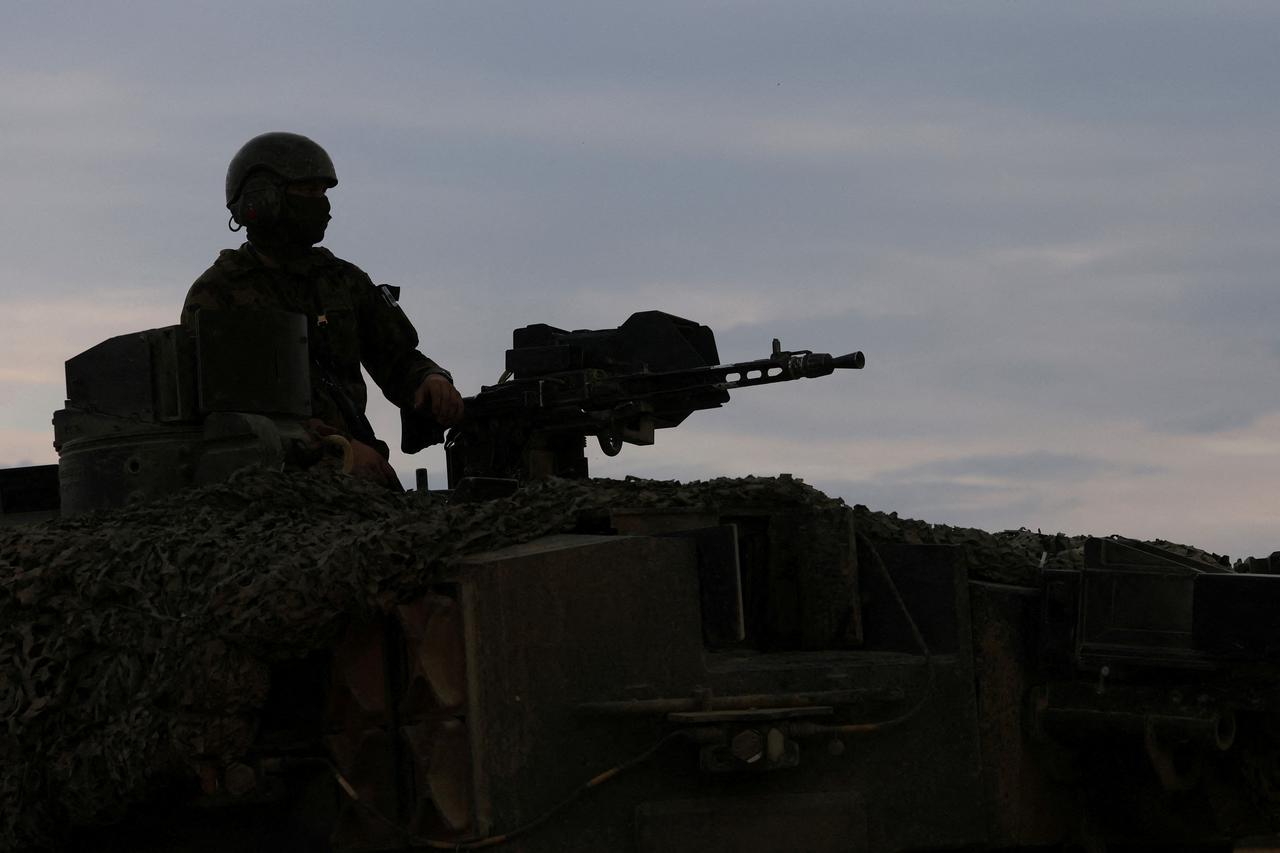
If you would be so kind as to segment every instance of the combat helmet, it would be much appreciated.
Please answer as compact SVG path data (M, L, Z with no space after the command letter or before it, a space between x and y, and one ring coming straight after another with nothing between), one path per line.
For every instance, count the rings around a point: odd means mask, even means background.
M308 137L288 132L270 132L256 136L244 144L230 161L226 177L226 205L236 222L243 224L258 223L265 224L279 216L280 195L286 183L305 180L322 180L331 188L338 183L332 160L324 149ZM250 181L256 174L270 179L265 181Z

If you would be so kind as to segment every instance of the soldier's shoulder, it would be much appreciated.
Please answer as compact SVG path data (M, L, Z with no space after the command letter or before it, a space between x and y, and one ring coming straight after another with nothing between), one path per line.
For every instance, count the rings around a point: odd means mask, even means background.
M362 284L371 283L370 277L360 267L353 263L337 256L327 249L316 247L313 251L316 263L333 270L342 278L353 282Z
M313 249L310 259L313 264L312 269L318 273L324 287L332 288L336 293L341 293L343 299L357 306L367 304L375 290L373 282L367 274L355 264L338 257L328 250L317 247Z
M215 286L236 281L261 265L248 250L247 246L243 246L238 249L223 249L211 266L197 278L194 286Z

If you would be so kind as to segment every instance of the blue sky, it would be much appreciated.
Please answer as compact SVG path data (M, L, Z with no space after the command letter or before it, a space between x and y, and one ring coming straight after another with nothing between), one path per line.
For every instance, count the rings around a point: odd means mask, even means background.
M0 241L6 268L0 279L0 465L54 461L48 417L62 403L61 361L109 336L174 322L187 286L235 236L226 231L221 189L227 160L247 137L276 128L308 134L330 149L340 177L326 246L403 291L428 353L452 368L465 393L497 378L512 328L535 321L582 329L616 325L633 311L659 308L712 325L725 360L761 357L775 335L788 347L868 353L863 373L740 392L727 409L699 414L649 447L592 462L597 473L672 476L790 472L855 502L939 522L1172 538L1239 555L1279 549L1280 413L1275 377L1280 364L1280 203L1280 7L1266 3L790 3L10 3L0 42ZM377 400L373 420L395 445L395 413ZM393 458L406 479L418 464L442 472L441 457Z

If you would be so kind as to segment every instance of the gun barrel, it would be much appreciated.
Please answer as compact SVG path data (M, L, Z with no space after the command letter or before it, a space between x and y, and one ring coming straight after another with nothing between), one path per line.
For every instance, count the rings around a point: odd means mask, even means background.
M851 369L862 369L865 365L865 359L864 354L860 351L856 351L845 355L832 358L831 367L838 369L844 368Z
M837 369L862 369L865 364L865 357L861 351L835 357L825 353L813 353L802 356L794 362L794 373L782 378L816 378L829 375Z

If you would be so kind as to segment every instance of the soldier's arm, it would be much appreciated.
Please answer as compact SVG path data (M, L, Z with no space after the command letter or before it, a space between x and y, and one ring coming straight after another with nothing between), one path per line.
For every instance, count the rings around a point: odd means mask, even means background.
M400 408L412 408L421 387L428 376L438 375L452 382L449 372L418 350L419 339L416 330L400 308L389 288L376 286L365 276L365 283L360 287L359 318L362 363L388 400Z

